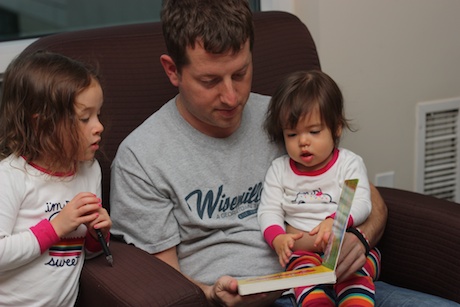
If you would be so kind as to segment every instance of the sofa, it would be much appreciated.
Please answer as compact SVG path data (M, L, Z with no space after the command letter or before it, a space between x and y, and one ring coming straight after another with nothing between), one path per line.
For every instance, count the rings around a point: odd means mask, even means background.
M110 211L110 165L119 144L129 133L177 93L177 89L170 84L160 64L159 57L165 50L160 23L143 23L61 33L40 38L28 47L24 52L41 49L51 50L97 66L101 75L105 99L101 119L105 127L102 146L98 157L103 173L103 204ZM383 254L380 280L396 285L440 296L460 303L460 208L459 204L399 189L378 187L387 205L389 212L385 233L378 246ZM205 296L199 288L172 268L155 257L135 247L112 237L110 244L115 266L110 267L103 256L85 262L80 281L80 290L77 306L207 306ZM306 26L295 16L285 12L260 12L254 14L255 31L253 92L270 95L283 76L288 73L297 70L321 69L320 63L314 42Z

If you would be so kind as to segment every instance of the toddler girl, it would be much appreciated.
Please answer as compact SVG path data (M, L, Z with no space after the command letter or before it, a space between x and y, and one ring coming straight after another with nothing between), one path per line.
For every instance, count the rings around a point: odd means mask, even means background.
M265 127L272 141L284 144L287 154L274 160L266 175L258 216L263 234L269 245L275 249L281 263L288 271L322 264L321 256L332 231L333 220L343 184L346 179L360 179L354 198L348 223L349 227L359 225L366 220L371 210L370 191L365 165L360 157L348 150L338 147L342 130L350 127L344 115L342 95L336 83L327 75L319 71L291 73L280 85L271 99L265 123ZM298 287L294 290L299 306L374 306L374 290L373 277L377 275L379 256L374 249L370 254L364 268L345 281L335 284L333 289L326 285Z

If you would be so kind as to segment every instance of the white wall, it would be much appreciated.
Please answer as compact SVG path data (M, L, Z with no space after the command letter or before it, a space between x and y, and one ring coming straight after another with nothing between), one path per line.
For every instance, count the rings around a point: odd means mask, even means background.
M4 42L0 42L0 75L5 71L9 63L24 49L36 39L26 39L24 40L10 41Z
M383 1L371 0L293 0L273 1L261 0L276 10L285 8L298 16L309 28L316 43L323 71L335 79L344 93L347 116L353 119L358 132L345 134L341 145L347 147L360 154L364 159L368 168L369 178L373 181L375 174L395 170L394 186L414 191L415 123L416 104L420 102L460 96L460 1L454 0L387 0Z

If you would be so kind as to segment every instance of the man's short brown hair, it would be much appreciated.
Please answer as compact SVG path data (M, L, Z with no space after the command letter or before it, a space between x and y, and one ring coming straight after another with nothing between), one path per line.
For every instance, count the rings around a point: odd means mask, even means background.
M200 42L205 50L210 53L216 54L220 54L231 50L236 53L240 51L243 45L249 40L251 51L253 46L254 36L252 14L247 0L164 0L161 17L163 32L168 53L174 61L179 72L183 66L188 64L188 60L185 48L190 47L194 48L196 43Z

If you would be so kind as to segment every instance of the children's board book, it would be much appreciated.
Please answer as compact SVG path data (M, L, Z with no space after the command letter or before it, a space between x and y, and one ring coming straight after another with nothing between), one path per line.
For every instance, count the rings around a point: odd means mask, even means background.
M336 214L334 219L332 233L325 250L322 265L314 267L301 269L293 271L287 271L268 275L238 279L238 291L240 295L247 295L257 293L288 289L303 286L322 284L332 284L336 282L336 277L335 270L347 224L353 199L358 182L358 178L357 179L345 180L341 194Z

